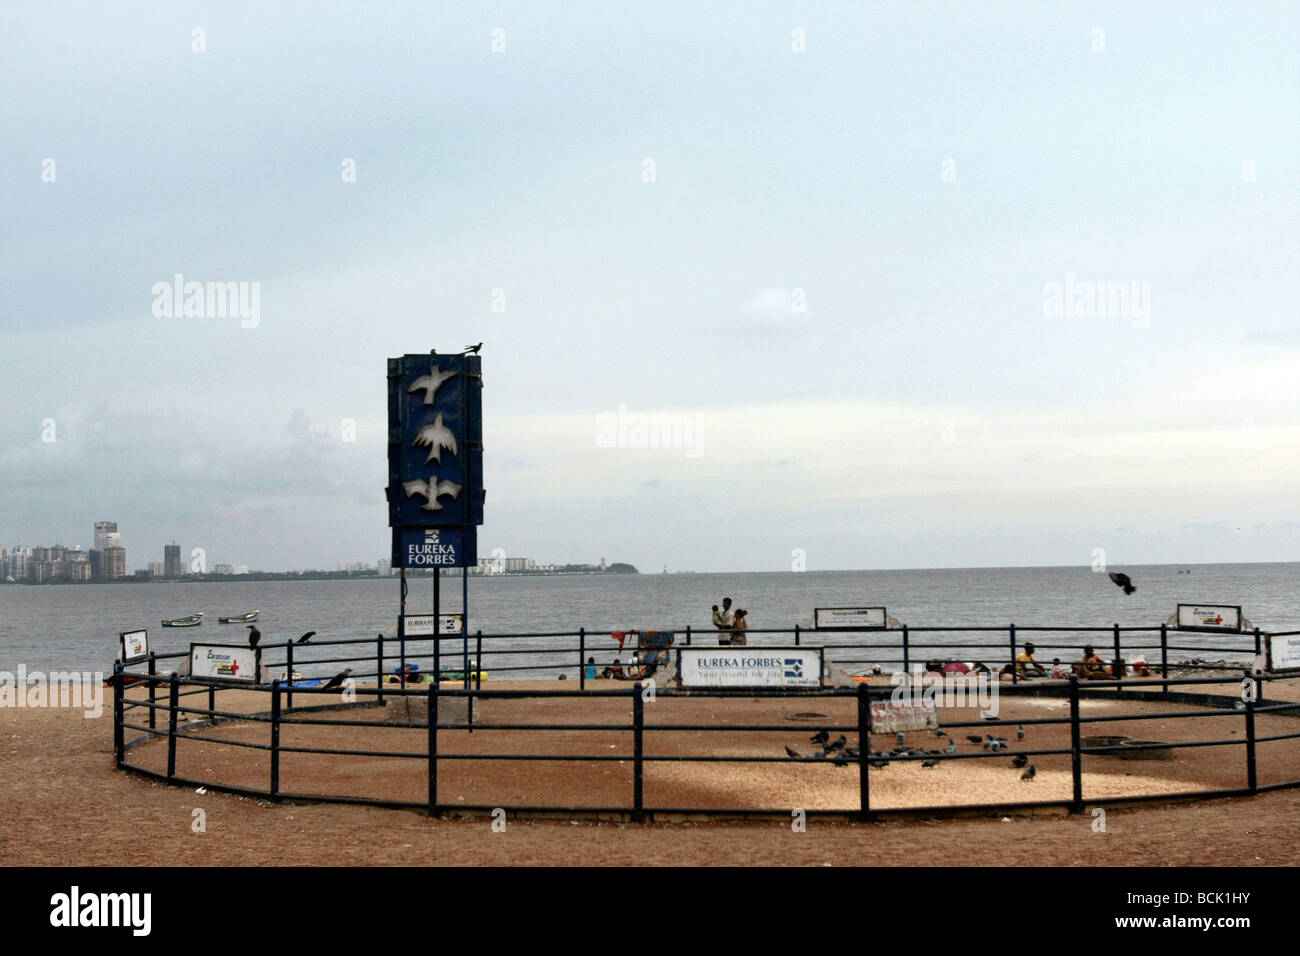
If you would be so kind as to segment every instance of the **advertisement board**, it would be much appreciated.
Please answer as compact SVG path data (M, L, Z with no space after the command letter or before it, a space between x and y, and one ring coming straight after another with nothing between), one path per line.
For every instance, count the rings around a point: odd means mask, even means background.
M1217 632L1231 632L1236 633L1241 631L1241 607L1204 604L1181 604L1177 604L1176 622L1177 629Z
M434 632L434 617L431 613L430 614L406 615L404 633L408 637L432 636ZM459 613L440 614L439 635L460 635L463 630L463 615Z
M677 652L677 671L681 687L716 688L814 688L821 686L823 661L821 648L799 647L678 647Z
M1300 634L1294 634L1274 635L1270 634L1267 638L1267 669L1271 672L1300 670Z
M393 567L416 569L471 567L477 565L476 526L435 528L409 527L392 528L393 543L392 560Z
M214 680L253 684L257 682L260 669L261 649L240 645L195 644L191 644L190 657L190 678L200 680Z
M146 659L149 655L147 635L147 629L119 632L121 647L120 656L123 663L128 664Z
M819 630L835 630L884 629L887 625L886 607L835 607L833 608L816 608L814 612L814 627Z

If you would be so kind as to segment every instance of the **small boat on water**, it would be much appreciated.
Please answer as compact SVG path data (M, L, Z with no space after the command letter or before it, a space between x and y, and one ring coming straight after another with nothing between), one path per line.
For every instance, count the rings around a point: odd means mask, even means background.
M252 610L241 615L224 617L218 617L219 624L245 624L252 623L256 621L260 612L259 610Z
M162 620L160 624L164 627L190 627L202 625L203 612L198 612L194 614L169 620Z

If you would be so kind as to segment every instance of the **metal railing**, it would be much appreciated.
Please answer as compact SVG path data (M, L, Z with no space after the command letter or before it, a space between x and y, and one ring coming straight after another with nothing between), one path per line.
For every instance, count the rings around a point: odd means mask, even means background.
M659 762L736 764L797 762L804 758L753 755L646 753L646 737L665 738L684 731L711 734L790 733L789 724L656 723L646 721L647 684L637 682L625 687L551 690L399 685L351 686L349 704L337 703L339 691L280 682L237 689L266 695L268 708L254 712L216 708L216 695L229 687L192 682L175 673L159 674L157 662L184 655L153 655L142 674L114 664L114 748L118 767L178 784L209 787L276 800L309 800L423 809L435 816L447 811L485 811L505 806L507 810L622 815L639 822L660 814L789 815L789 808L750 806L647 806L644 785L647 766ZM1085 804L1082 757L1107 753L1213 747L1244 750L1243 786L1161 794L1135 794L1097 798L1098 805L1175 798L1253 795L1263 791L1300 786L1300 779L1259 784L1258 744L1300 739L1300 732L1258 735L1258 715L1300 716L1300 702L1264 703L1263 688L1276 677L1247 670L1239 676L1083 681L1076 679L1017 690L1059 693L1069 701L1068 716L942 723L948 732L977 727L983 731L1009 725L1069 725L1069 748L1015 750L1016 755L1070 757L1072 789L1070 799L1007 803L972 803L884 809L872 806L873 758L896 762L1005 759L1012 751L871 757L870 703L890 697L892 688L868 686L787 691L691 690L692 697L727 698L856 699L856 721L824 726L829 733L858 733L860 756L834 758L858 769L857 806L824 812L872 820L889 813L944 814L965 810L1061 807L1078 814ZM605 806L572 806L546 803L507 806L501 801L447 803L439 789L439 767L477 761L631 761L627 801ZM419 802L367 797L352 793L310 794L284 790L280 774L283 754L391 758L425 762L426 800ZM516 753L476 753L447 749L448 733L464 732L523 731L527 735L563 732L630 734L631 755L541 753L530 747ZM630 703L631 721L578 723L498 722L474 721L474 702L497 700L547 701L566 698L619 699ZM1099 747L1083 745L1083 730L1088 724L1199 719L1241 720L1243 735L1205 740ZM177 773L177 744L186 739L267 753L270 774L265 787L187 778ZM374 748L290 746L282 742L283 729L307 726L347 727L363 743L372 729L426 734L422 749L412 751ZM1124 701L1123 691L1136 692L1144 699L1189 704L1193 709L1082 716L1079 700L1098 696ZM424 701L428 718L408 724L322 715L325 711L383 706L387 698ZM166 773L131 763L127 755L160 738L166 742ZM230 722L267 725L267 742L210 734L213 729ZM441 712L444 701L465 699L465 720L445 720ZM1194 687L1223 685L1250 691L1230 696L1188 693ZM144 695L127 695L128 679L144 683ZM206 707L181 702L207 694ZM179 717L198 722L181 729ZM377 674L383 675L382 639ZM299 695L301 706L293 708L293 694ZM167 729L158 729L160 711ZM127 730L140 734L128 742Z

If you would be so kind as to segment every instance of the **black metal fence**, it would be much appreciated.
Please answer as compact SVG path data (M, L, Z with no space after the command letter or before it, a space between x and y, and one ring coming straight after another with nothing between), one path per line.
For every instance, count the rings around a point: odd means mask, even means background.
M409 638L394 654L393 641L321 641L321 646L374 643L374 655L314 658L312 664L355 664L349 704L339 703L339 690L276 680L250 689L265 696L266 706L253 712L217 708L216 694L226 695L229 686L197 682L174 673L161 673L159 665L185 654L152 655L143 668L114 667L114 745L118 766L173 783L219 789L277 800L313 800L423 809L434 815L450 811L488 811L499 807L518 812L623 815L637 822L661 814L789 815L790 809L756 806L648 806L644 796L646 767L658 762L793 763L806 757L646 752L646 738L669 742L673 734L791 733L791 724L648 722L645 702L652 689L641 682L587 689L583 673L573 689L484 689L462 673L461 686L363 683L369 676L383 682L387 663L420 658L420 642ZM949 735L977 728L983 733L1010 725L1069 725L1070 747L871 757L869 719L872 701L890 698L893 688L869 685L794 691L690 691L692 697L725 698L855 699L855 721L820 725L831 734L858 734L860 755L837 754L834 761L858 774L857 806L825 812L868 820L899 812L918 814L1045 807L1081 812L1090 799L1084 788L1082 757L1123 751L1198 748L1240 749L1242 785L1163 794L1107 795L1101 802L1251 795L1268 790L1300 786L1295 749L1276 769L1285 779L1260 784L1258 745L1300 739L1300 732L1259 734L1256 722L1260 715L1300 716L1300 702L1265 700L1264 688L1277 677L1245 670L1237 676L1170 677L1168 630L1114 627L1111 631L1116 662L1139 647L1120 645L1125 632L1158 631L1161 674L1153 678L1025 683L1002 693L1058 694L1070 704L1067 716L942 723ZM1027 757L1069 757L1073 790L1069 799L895 808L872 808L872 777L887 763L1005 758L1013 753ZM492 801L453 803L439 789L439 768L480 760L525 761L622 762L631 766L626 800L600 806ZM281 786L281 759L285 754L391 758L422 762L427 776L424 801L368 797L353 793L298 793ZM541 753L542 748L520 747L513 753L478 753L448 748L458 733L488 733L521 730L527 737L559 731L629 735L631 754ZM475 721L474 706L495 700L550 701L568 698L624 700L630 707L630 721L580 723ZM1241 734L1181 742L1088 747L1083 740L1090 724L1207 718L1240 723ZM177 774L177 742L195 740L265 753L268 763L264 785L195 779ZM289 746L282 743L282 730L324 725L362 740L376 728L426 735L419 750ZM426 705L428 718L404 725L323 712L383 706L387 699L404 699ZM1085 717L1079 700L1096 697L1177 703L1184 708ZM919 632L992 630L987 628L902 628L897 645L904 666L932 650L963 645L910 640ZM131 762L137 748L155 741L166 743L166 772ZM265 740L239 740L217 729L233 722L268 725ZM1028 630L1073 633L1096 628L1011 629L1003 648L1014 661L1017 635ZM1220 652L1249 654L1260 639L1258 632ZM493 636L474 635L475 661L483 662ZM836 650L882 650L874 631L870 643L843 643ZM270 646L266 651L284 650L286 673L294 674L293 646ZM436 671L444 657L435 643L424 641ZM447 719L448 701L462 701L463 718ZM586 661L586 631L579 630L576 651ZM468 657L468 642L457 636L458 659ZM516 640L574 635L500 635ZM809 636L795 628L796 642Z

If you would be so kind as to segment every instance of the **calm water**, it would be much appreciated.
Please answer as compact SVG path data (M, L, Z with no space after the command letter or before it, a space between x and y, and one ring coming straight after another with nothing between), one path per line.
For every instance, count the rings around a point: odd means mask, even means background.
M607 635L615 628L695 628L710 633L710 606L726 596L748 611L751 629L788 628L809 618L817 606L886 605L890 615L911 626L964 625L1160 625L1180 603L1240 604L1246 617L1265 630L1300 629L1300 563L1127 567L1139 590L1130 597L1087 567L1050 568L470 578L471 629L490 633L588 630L589 653L606 663L618 647ZM118 650L117 632L147 626L154 651L184 651L192 640L239 643L247 632L243 627L217 625L216 618L258 607L264 643L293 638L310 629L323 638L372 638L395 623L399 584L396 578L359 581L192 583L0 587L0 668L109 670ZM485 668L504 677L506 665L543 664L532 676L577 675L575 655L486 657ZM1189 649L1170 655L1176 659L1241 638L1180 634L1170 642ZM341 656L343 650L307 646L296 657L298 669L309 676L338 670L330 664L310 665L313 657ZM1006 645L1006 632L996 635L913 636L915 641L964 640L972 646L966 657L981 657L977 644ZM431 610L431 579L412 580L407 613ZM159 620L204 611L205 623L197 629L161 629ZM460 578L442 582L442 610L460 611ZM1034 635L1040 647L1056 642L1076 647L1093 636ZM575 638L558 641L527 639L511 642L514 647L577 646ZM751 635L750 644L789 643L790 635ZM831 654L841 660L872 660L870 650ZM1039 652L1039 660L1078 655L1065 649ZM942 656L939 651L916 650L914 658ZM1108 635L1096 635L1099 648L1108 646ZM809 643L844 643L834 637ZM879 634L870 640L896 642Z

